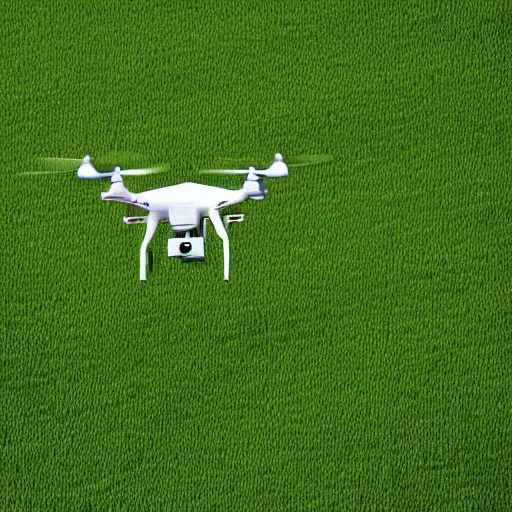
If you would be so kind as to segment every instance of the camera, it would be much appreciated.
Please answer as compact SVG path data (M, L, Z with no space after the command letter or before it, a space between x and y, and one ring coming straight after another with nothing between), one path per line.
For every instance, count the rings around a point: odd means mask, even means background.
M205 254L204 245L204 237L189 237L187 238L170 238L168 241L168 256L171 257L181 258L183 262L204 261Z

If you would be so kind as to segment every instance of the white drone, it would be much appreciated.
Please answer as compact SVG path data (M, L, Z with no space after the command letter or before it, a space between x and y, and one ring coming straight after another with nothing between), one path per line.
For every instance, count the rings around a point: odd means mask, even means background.
M84 158L77 171L78 178L85 179L112 178L110 190L101 194L103 201L116 201L133 205L149 211L148 216L136 217L124 217L123 221L127 224L147 223L147 229L140 250L140 282L146 282L146 263L147 249L159 223L168 220L176 237L168 239L168 256L180 258L184 261L203 261L206 236L206 219L210 219L217 233L223 242L224 260L224 280L229 282L229 240L226 228L230 222L243 222L243 215L227 215L221 218L220 209L243 202L247 199L263 200L268 192L261 180L265 178L287 177L289 169L284 162L281 154L277 153L272 165L267 170L256 170L253 166L246 170L223 170L206 172L225 174L247 175L242 189L234 190L194 183L185 183L134 194L127 190L123 182L122 175L136 175L149 174L154 171L149 169L123 170L117 167L111 172L99 173L92 164L89 155ZM198 236L191 236L191 232L197 232Z

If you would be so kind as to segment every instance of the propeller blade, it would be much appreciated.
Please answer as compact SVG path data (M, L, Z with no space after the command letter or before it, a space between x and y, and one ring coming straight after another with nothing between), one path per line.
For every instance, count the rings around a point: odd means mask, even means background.
M62 158L46 157L37 159L36 167L41 169L37 170L19 173L21 175L45 175L75 172L78 166L82 160L80 159Z
M247 170L212 170L204 171L202 172L229 175L248 175L247 180L258 180L262 178L275 178L288 176L288 167L280 153L276 153L273 163L266 169L256 169L252 166Z
M169 166L162 165L152 166L148 158L138 153L124 152L113 152L94 160L94 167L91 163L91 158L87 156L82 159L75 158L47 157L37 159L38 164L36 168L41 167L41 171L35 171L19 173L23 175L34 175L53 174L77 172L79 178L108 178L112 176L114 167L121 163L128 168L120 171L120 174L124 176L140 176L153 174L163 172L169 170Z
M243 175L247 174L252 171L246 170L202 170L201 173L214 174L235 175Z
M154 174L162 172L164 172L165 168L165 167L161 166L163 167L158 167L143 169L136 169L120 170L120 174L126 176L138 176Z
M285 160L286 166L290 168L303 167L307 166L324 164L334 160L333 156L329 154L312 154L308 155L303 155L288 157ZM249 170L241 170L240 167L244 167L249 159L222 158L217 160L218 165L221 166L225 165L235 167L232 170L228 169L204 170L203 173L233 175L240 175L247 174ZM277 162L283 162L283 156L278 152L275 156L273 164ZM267 176L266 170L257 169L255 173L263 176ZM256 157L254 160L258 160Z
M18 173L21 175L40 175L59 174L76 172L76 169L64 169L66 170L54 171L33 171Z
M126 151L113 151L94 159L94 166L101 172L111 171L116 166L128 169L141 169L149 168L156 163L146 156L139 153Z
M41 157L40 160L43 161L54 162L52 161L74 162L79 163L83 160L79 158L73 158L55 157Z
M312 155L304 155L293 157L287 158L287 163L288 167L301 167L305 166L318 165L330 162L334 159L332 155L328 154L314 154Z
M19 175L44 175L74 172L82 161L81 159L62 158L46 157L37 159L37 163L36 167L42 169L35 171L23 172Z
M120 181L121 176L135 176L148 175L160 172L166 168L164 167L159 167L144 169L131 169L123 170L117 165L112 172L98 172L90 162L90 157L85 157L82 164L78 169L77 174L79 178L111 178L118 177Z

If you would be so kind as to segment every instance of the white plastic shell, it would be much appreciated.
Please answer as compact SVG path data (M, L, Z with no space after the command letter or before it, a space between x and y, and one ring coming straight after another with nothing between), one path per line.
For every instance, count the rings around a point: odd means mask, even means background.
M199 214L196 206L192 205L185 205L181 206L172 206L169 210L169 221L173 230L178 232L189 231L197 227L199 223Z

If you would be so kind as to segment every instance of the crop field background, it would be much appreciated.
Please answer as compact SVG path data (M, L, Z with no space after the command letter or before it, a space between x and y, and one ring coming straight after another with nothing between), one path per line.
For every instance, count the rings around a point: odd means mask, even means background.
M512 474L511 328L512 8L504 1L239 1L3 0L0 12L0 157L2 222L0 510L455 510L510 510ZM156 262L145 287L138 282L139 250L145 227L123 225L124 205L100 201L108 182L79 181L73 173L45 174L40 157L92 157L107 164L165 164L167 173L124 180L133 192L189 181L239 188L243 180L236 176L202 176L197 171L214 166L269 166L277 150L288 160L314 154L324 164L291 168L289 178L266 181L270 193L264 202L250 201L231 211L245 213L245 222L231 227L231 282L222 280L222 244L210 227L206 263L185 265L166 256L169 225L161 225L151 246Z

